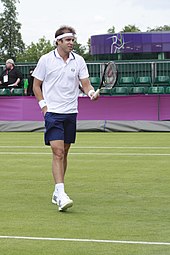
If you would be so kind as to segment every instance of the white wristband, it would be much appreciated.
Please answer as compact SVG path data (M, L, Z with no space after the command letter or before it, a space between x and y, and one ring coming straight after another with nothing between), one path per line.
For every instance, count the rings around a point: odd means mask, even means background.
M92 89L88 92L88 95L91 99L92 94L96 92Z
M44 99L43 99L38 102L41 109L45 107L46 105L47 107L47 105Z

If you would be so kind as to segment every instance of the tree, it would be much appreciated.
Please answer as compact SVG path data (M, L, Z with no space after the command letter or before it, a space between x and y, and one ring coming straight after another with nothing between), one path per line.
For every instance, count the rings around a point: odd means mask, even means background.
M89 38L87 43L87 47L86 51L84 55L84 59L87 61L91 61L95 58L91 55L91 39Z
M170 26L169 25L165 25L163 26L159 26L158 28L158 26L154 28L149 28L148 26L147 31L147 32L158 31L170 31Z
M112 26L112 28L109 28L107 31L107 33L115 33L115 26Z
M82 45L76 41L75 40L74 47L74 52L82 56L85 60L85 61L89 61L93 59L93 58L90 54L90 38L87 43L87 47Z
M124 27L122 31L123 32L140 32L141 30L137 27L134 25L128 25Z
M50 40L46 40L46 38L44 37L39 39L38 43L33 43L33 42L28 46L25 49L23 53L19 53L17 56L17 62L37 62L41 56L53 50L54 50L54 46L51 44ZM87 53L86 47L81 45L81 44L76 41L75 40L74 48L74 52L78 54L79 54L85 58L85 60L89 59L92 57L88 51Z
M3 13L0 13L0 57L2 61L4 61L8 58L12 58L16 61L16 55L19 53L23 52L25 47L20 31L21 27L21 25L17 20L17 16L18 14L16 10L16 4L19 0L1 0L2 3L4 7L4 9Z
M86 47L81 45L81 44L76 41L74 43L74 52L82 56L85 54L86 48Z
M50 40L46 40L46 38L44 37L39 39L38 43L33 43L32 41L31 45L27 46L23 54L21 54L21 53L17 55L17 61L20 62L37 62L41 56L49 52L55 48L53 47L55 46L51 45Z

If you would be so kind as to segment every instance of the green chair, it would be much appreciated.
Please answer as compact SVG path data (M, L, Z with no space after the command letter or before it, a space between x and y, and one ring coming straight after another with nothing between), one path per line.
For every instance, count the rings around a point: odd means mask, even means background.
M158 86L156 87L155 85L154 87L150 87L148 90L148 94L164 94L165 92L165 90L163 86Z
M0 96L10 96L11 95L10 90L11 89L5 88L1 89L0 90Z
M93 86L95 90L99 87L100 83L100 77L90 77L90 81L92 86Z
M127 87L116 87L112 89L111 94L114 95L128 95L129 94L128 89Z
M157 76L154 81L154 85L169 85L170 83L170 77L168 76Z
M24 89L22 88L14 88L12 91L11 95L14 96L23 96L24 94Z
M127 86L125 87L130 86L135 86L135 78L131 76L127 77L121 77L119 80L119 86L122 86L124 87Z
M131 89L130 87L129 94L145 94L146 92L146 88L144 87L132 87Z
M168 86L167 88L166 86L166 91L165 92L166 94L170 94L170 86Z
M100 82L100 77L90 77L90 82L93 84L99 84Z
M100 91L100 95L112 95L112 90L108 88L102 88Z
M141 77L137 77L136 80L136 86L142 85L143 86L151 86L151 77L149 76L143 76Z

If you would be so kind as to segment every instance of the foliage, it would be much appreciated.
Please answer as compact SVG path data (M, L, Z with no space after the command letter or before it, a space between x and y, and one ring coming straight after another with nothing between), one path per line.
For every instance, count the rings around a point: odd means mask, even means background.
M107 33L115 33L115 26L112 26L112 28L109 28L107 31Z
M147 32L158 31L170 31L170 26L169 25L165 25L163 26L158 26L154 28L149 28L148 26L147 31Z
M141 31L140 28L133 24L131 24L124 26L124 28L122 30L122 32L139 32ZM159 31L170 31L170 25L164 25L162 26L157 26L154 28L152 28L148 27L146 32ZM115 26L112 26L112 28L109 28L107 31L107 33L116 33L115 28Z
M137 27L134 25L129 25L131 24L127 25L123 28L122 32L140 32L141 30Z
M0 13L0 57L1 61L6 61L7 58L12 58L18 62L37 62L40 57L55 48L45 37L39 39L37 43L31 42L31 44L27 46L23 43L21 32L20 34L21 24L17 20L17 16L18 14L16 9L16 5L20 0L1 0L3 5L4 9L2 13ZM81 44L76 41L74 47L74 51L82 56L87 61L92 61L93 57L90 53L90 38L89 38L86 46ZM140 28L133 24L125 25L121 32L141 32ZM162 26L157 26L153 28L148 27L146 32L159 31L170 31L170 25L164 25ZM114 24L112 27L107 30L107 33L116 33Z
M23 54L18 54L17 59L18 62L37 62L41 56L47 53L53 49L54 49L54 46L51 45L50 40L46 40L46 38L44 37L39 39L38 43L33 43L32 41L31 45L27 46Z
M17 57L17 62L37 62L41 56L49 52L55 48L53 47L55 46L51 45L50 41L44 37L39 39L38 43L33 43L32 41L31 45L27 46L25 50L22 54L18 54ZM86 47L76 41L75 40L74 48L74 52L82 56L86 60L91 60L92 58L92 57L89 52L90 48L87 51ZM90 45L87 46L90 47Z
M91 41L89 37L87 44L87 48L86 52L83 57L85 57L83 58L87 61L93 61L94 59L94 58L91 54Z
M93 60L93 56L91 55L90 54L90 38L89 38L87 43L87 47L85 46L84 46L76 41L75 42L74 47L74 51L78 54L82 56L85 60L85 61L89 61Z
M4 11L0 14L0 56L1 60L5 61L8 58L12 58L16 61L16 55L19 53L23 52L25 47L20 31L21 27L21 25L17 20L17 16L18 14L16 10L16 6L17 0L1 0L2 3L4 7Z
M86 50L86 47L81 45L81 44L76 41L75 40L74 47L74 52L82 56L83 56Z

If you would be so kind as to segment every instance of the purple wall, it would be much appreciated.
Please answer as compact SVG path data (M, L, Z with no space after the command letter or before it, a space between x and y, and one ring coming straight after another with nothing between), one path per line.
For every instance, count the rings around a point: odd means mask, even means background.
M154 121L161 120L170 120L170 95L135 95L131 96L101 96L98 101L90 101L88 97L79 97L79 109L78 120L150 120ZM42 121L43 117L38 104L34 97L0 97L0 121Z
M139 32L137 33L121 33L97 35L91 36L91 53L92 55L101 54L108 54L119 53L119 52L123 53L127 53L158 52L170 52L170 32Z

